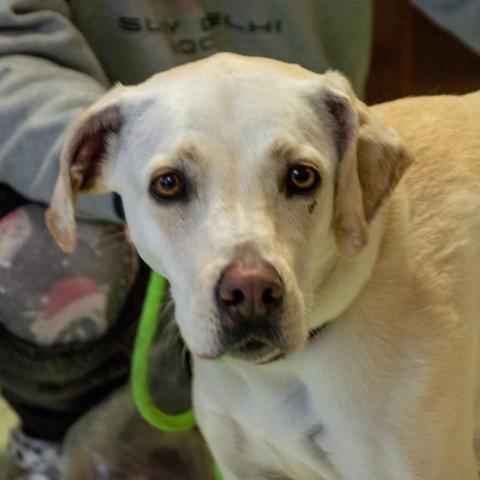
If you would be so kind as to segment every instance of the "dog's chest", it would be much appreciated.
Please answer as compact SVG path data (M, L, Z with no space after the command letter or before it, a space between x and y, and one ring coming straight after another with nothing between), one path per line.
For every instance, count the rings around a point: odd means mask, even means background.
M274 479L285 480L299 478L303 480L338 479L329 457L333 439L328 422L328 412L320 411L316 395L303 379L288 372L269 372L267 379L261 371L255 372L250 371L244 377L242 369L238 370L233 366L205 365L195 369L195 405L202 429L218 458L230 458L231 470L240 478Z

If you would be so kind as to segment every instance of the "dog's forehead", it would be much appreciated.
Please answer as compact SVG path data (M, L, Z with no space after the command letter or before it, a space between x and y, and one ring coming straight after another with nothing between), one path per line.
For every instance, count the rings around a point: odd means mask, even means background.
M190 111L200 109L205 112L205 108L212 109L223 107L233 109L239 106L247 112L250 100L252 107L258 107L260 103L266 106L280 105L295 95L302 85L307 85L321 81L322 76L309 71L297 65L288 64L270 59L251 57L244 57L231 54L219 54L202 60L183 65L155 75L138 87L142 91L151 96L158 96L159 101L166 105L174 107L176 111L186 110Z
M123 127L122 157L128 160L126 167L141 170L146 178L163 165L168 165L182 147L197 147L206 164L221 162L224 169L230 159L241 159L236 168L249 169L252 165L256 168L269 161L268 152L281 141L286 140L294 144L310 144L313 137L328 147L327 130L323 133L311 101L312 93L322 88L322 75L315 74L299 67L263 59L232 59L228 54L226 64L218 59L201 61L158 75L131 90L124 106L125 120Z
M159 78L157 84L151 83L144 93L145 98L150 105L149 112L151 116L160 117L184 128L194 128L201 131L219 123L231 122L229 126L242 126L244 120L251 123L253 119L269 120L267 118L278 120L287 114L297 112L301 109L301 103L305 101L306 82L287 76L279 77L269 71L253 73L249 71L215 75L211 72L190 77L186 76Z
M172 145L182 143L189 137L202 135L210 141L225 142L231 145L236 142L242 145L253 144L257 137L266 138L287 131L293 134L298 121L310 114L307 99L309 91L320 82L321 76L308 72L302 76L283 69L271 68L270 64L261 62L259 68L255 68L250 62L245 62L234 69L217 71L211 68L187 68L165 74L161 74L136 88L132 93L130 103L127 107L127 128L135 139L148 136L144 143L144 150L151 143Z

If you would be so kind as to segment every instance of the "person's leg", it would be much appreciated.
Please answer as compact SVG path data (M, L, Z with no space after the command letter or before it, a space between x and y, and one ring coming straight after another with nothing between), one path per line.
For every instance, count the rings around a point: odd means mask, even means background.
M80 416L128 378L131 347L134 335L135 322L141 307L145 281L138 279L138 261L133 248L126 242L122 227L98 223L78 222L78 245L74 255L63 254L51 238L43 221L44 207L32 204L23 204L0 217L0 385L2 394L18 414L21 421L20 430L12 435L10 450L17 467L42 469L35 454L35 450L43 450L46 456L53 460L55 456L55 445L60 443L67 430ZM49 472L44 478L54 478L54 472Z

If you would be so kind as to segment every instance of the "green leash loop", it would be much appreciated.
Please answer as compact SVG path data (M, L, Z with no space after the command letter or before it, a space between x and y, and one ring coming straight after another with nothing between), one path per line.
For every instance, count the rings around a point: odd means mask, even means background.
M154 340L160 311L164 297L167 284L166 279L152 270L150 277L134 344L131 380L133 396L136 405L143 418L154 427L166 432L180 432L188 430L196 426L196 422L193 409L180 414L172 415L159 410L155 404L150 394L148 380L148 368L151 350ZM215 480L224 480L217 466L215 466Z
M174 415L166 414L157 408L150 395L148 383L148 368L151 349L154 341L158 319L167 283L165 279L157 273L152 271L150 278L135 340L132 364L132 381L133 397L138 409L145 420L153 426L161 430L171 432L179 432L188 430L194 427L196 423L193 410Z

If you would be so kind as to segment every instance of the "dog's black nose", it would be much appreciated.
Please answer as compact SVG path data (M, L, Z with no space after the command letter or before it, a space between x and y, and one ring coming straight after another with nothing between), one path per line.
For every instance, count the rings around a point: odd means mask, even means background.
M228 265L223 272L217 285L216 294L217 302L221 311L234 316L238 321L264 317L271 315L279 308L282 303L284 290L282 281L278 272L270 263L260 259L236 260Z

